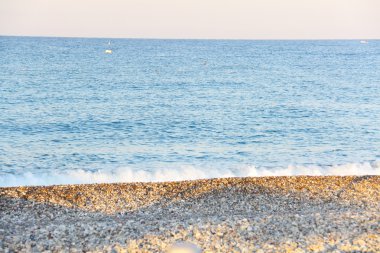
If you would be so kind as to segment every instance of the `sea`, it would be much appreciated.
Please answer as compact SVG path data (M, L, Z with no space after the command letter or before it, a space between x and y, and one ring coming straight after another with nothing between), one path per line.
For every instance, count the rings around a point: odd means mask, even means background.
M334 40L192 40L18 37L0 36L0 186L42 185L92 183L170 181L225 177L307 175L380 175L380 40Z

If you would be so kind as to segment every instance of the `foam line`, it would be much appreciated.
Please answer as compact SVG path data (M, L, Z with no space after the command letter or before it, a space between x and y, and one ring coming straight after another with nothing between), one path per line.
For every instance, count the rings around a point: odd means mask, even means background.
M290 166L282 168L258 168L254 166L249 166L238 169L205 169L188 166L182 166L175 169L171 169L163 168L150 171L132 168L121 168L111 171L99 171L95 172L82 170L71 170L64 172L53 172L41 174L26 173L22 174L6 174L0 175L0 186L4 187L13 186L47 185L68 184L103 183L130 182L152 182L175 181L214 178L237 177L252 177L275 176L312 175L312 176L331 175L341 176L350 175L380 175L380 161L369 163L351 163L342 165L326 166Z

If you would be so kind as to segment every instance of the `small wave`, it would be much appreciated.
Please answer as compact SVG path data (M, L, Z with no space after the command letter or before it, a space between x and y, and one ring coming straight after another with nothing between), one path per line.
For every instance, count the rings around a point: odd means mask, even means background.
M253 166L249 166L237 169L205 169L189 166L184 166L174 169L157 169L150 171L132 168L119 168L113 171L96 171L96 172L81 170L71 170L64 172L53 172L41 174L26 173L17 175L13 174L0 175L0 186L5 187L15 186L48 185L71 184L102 183L139 182L152 182L175 181L215 178L240 177L286 176L304 175L317 176L333 175L337 176L358 175L380 175L380 161L369 163L351 163L342 165L326 166L290 166L282 168L260 168Z

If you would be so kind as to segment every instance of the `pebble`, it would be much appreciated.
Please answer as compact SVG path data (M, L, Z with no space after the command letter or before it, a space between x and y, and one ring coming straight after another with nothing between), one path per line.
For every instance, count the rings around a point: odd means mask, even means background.
M195 244L187 242L179 242L175 243L168 249L168 253L201 253L202 251L202 249L198 246Z

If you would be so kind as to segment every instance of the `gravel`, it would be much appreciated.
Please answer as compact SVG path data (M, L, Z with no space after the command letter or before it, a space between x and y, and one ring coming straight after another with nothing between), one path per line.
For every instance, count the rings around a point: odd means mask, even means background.
M206 252L380 252L380 176L342 177L316 177L299 176L293 177L232 178L159 183L98 184L82 185L66 185L42 187L22 187L0 188L0 252L165 252L174 245L190 243Z

